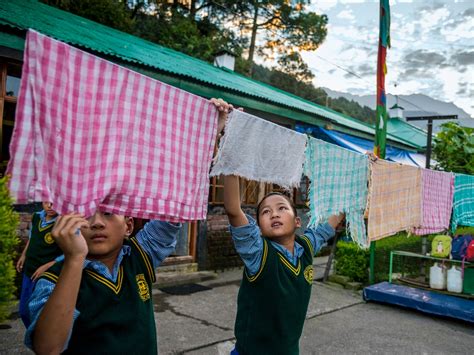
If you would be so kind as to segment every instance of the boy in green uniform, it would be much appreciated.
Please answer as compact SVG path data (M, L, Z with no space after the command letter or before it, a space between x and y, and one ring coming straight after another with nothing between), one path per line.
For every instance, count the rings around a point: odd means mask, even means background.
M236 249L244 262L245 268L238 297L238 306L235 326L236 346L232 353L236 355L279 355L299 354L299 342L311 293L311 287L313 280L313 257L326 242L334 236L336 228L345 215L331 216L327 223L306 230L304 235L300 237L295 235L295 230L301 226L301 222L291 201L287 196L279 193L272 193L263 198L257 208L257 221L242 211L240 203L239 181L237 176L224 176L224 205L229 219L231 232Z
M51 202L44 201L42 204L43 210L39 212L34 213L32 217L32 224L28 241L15 267L19 273L23 272L23 276L20 300L19 311L22 321L27 328L30 322L28 311L28 301L35 285L36 281L40 275L55 263L55 259L63 253L52 237L51 233L58 214L53 210Z
M157 354L157 341L152 298L152 284L155 280L155 269L175 248L180 225L155 220L149 222L133 237L129 237L133 230L133 218L98 211L88 219L78 214L70 214L59 217L52 231L52 236L64 253L64 260L56 264L41 276L32 295L29 305L32 322L25 335L25 344L38 353L88 353ZM229 106L221 100L211 99L219 111L218 132L222 129Z

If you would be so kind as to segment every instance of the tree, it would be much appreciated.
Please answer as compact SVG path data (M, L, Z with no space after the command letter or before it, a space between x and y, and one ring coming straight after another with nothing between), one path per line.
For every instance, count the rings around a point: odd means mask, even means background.
M458 173L474 175L474 128L462 127L453 122L448 122L441 125L441 131L434 137L433 156L437 162L436 169Z
M316 50L324 40L327 33L327 16L306 11L306 1L268 0L261 0L243 1L231 0L223 2L222 7L226 9L231 22L237 25L242 35L250 37L248 52L248 61L253 64L255 52L258 47L261 55L269 57L275 53L282 55L291 55L298 50ZM259 34L263 35L262 45L258 46L257 38Z

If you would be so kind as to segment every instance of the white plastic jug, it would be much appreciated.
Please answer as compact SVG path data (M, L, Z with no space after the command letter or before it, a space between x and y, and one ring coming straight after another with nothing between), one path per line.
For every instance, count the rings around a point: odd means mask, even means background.
M443 266L439 266L436 262L430 269L430 288L441 290L446 289L446 268Z
M447 272L447 290L451 292L460 293L462 292L463 285L462 280L462 274L461 270L460 270L453 265Z

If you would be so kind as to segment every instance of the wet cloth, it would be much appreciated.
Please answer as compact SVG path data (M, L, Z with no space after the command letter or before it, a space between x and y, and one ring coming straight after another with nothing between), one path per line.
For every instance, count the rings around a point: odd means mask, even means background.
M422 185L422 223L420 228L414 228L413 233L417 235L423 235L441 232L449 229L453 200L454 178L454 174L433 170L421 169Z
M305 173L310 178L310 220L309 225L316 225L322 221L326 220L332 215L344 212L346 216L347 229L350 233L351 238L361 247L368 247L367 236L363 215L367 203L369 164L367 156L337 146L314 138L310 138L306 151Z
M57 211L62 214L74 211L89 216L96 210L143 218L179 221L204 219L207 213L209 174L217 126L218 110L206 100L122 67L30 30L27 37L23 70L8 172L11 176L10 191L18 204L33 201L52 201Z
M454 191L453 211L452 220L452 224L451 228L454 233L458 225L467 226L474 226L474 176L462 174L455 174Z
M415 167L393 163L384 160L379 159L370 161L370 173L368 207L368 235L369 241L377 240L394 234L401 231L410 230L421 225L422 210L421 199L422 190L421 173L421 169Z
M224 175L237 175L251 180L277 184L286 188L298 186L301 180L305 155L306 135L301 134L246 113L234 109L229 116L224 135L221 140L215 163L211 171L211 176Z

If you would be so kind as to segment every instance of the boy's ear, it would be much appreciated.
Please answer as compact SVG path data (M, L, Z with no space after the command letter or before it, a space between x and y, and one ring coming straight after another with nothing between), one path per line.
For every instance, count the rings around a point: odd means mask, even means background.
M126 225L126 236L128 237L133 233L134 227L134 222L133 217L127 217L126 215L125 219Z
M301 226L301 218L299 217L295 217L295 224L296 228L300 228Z

